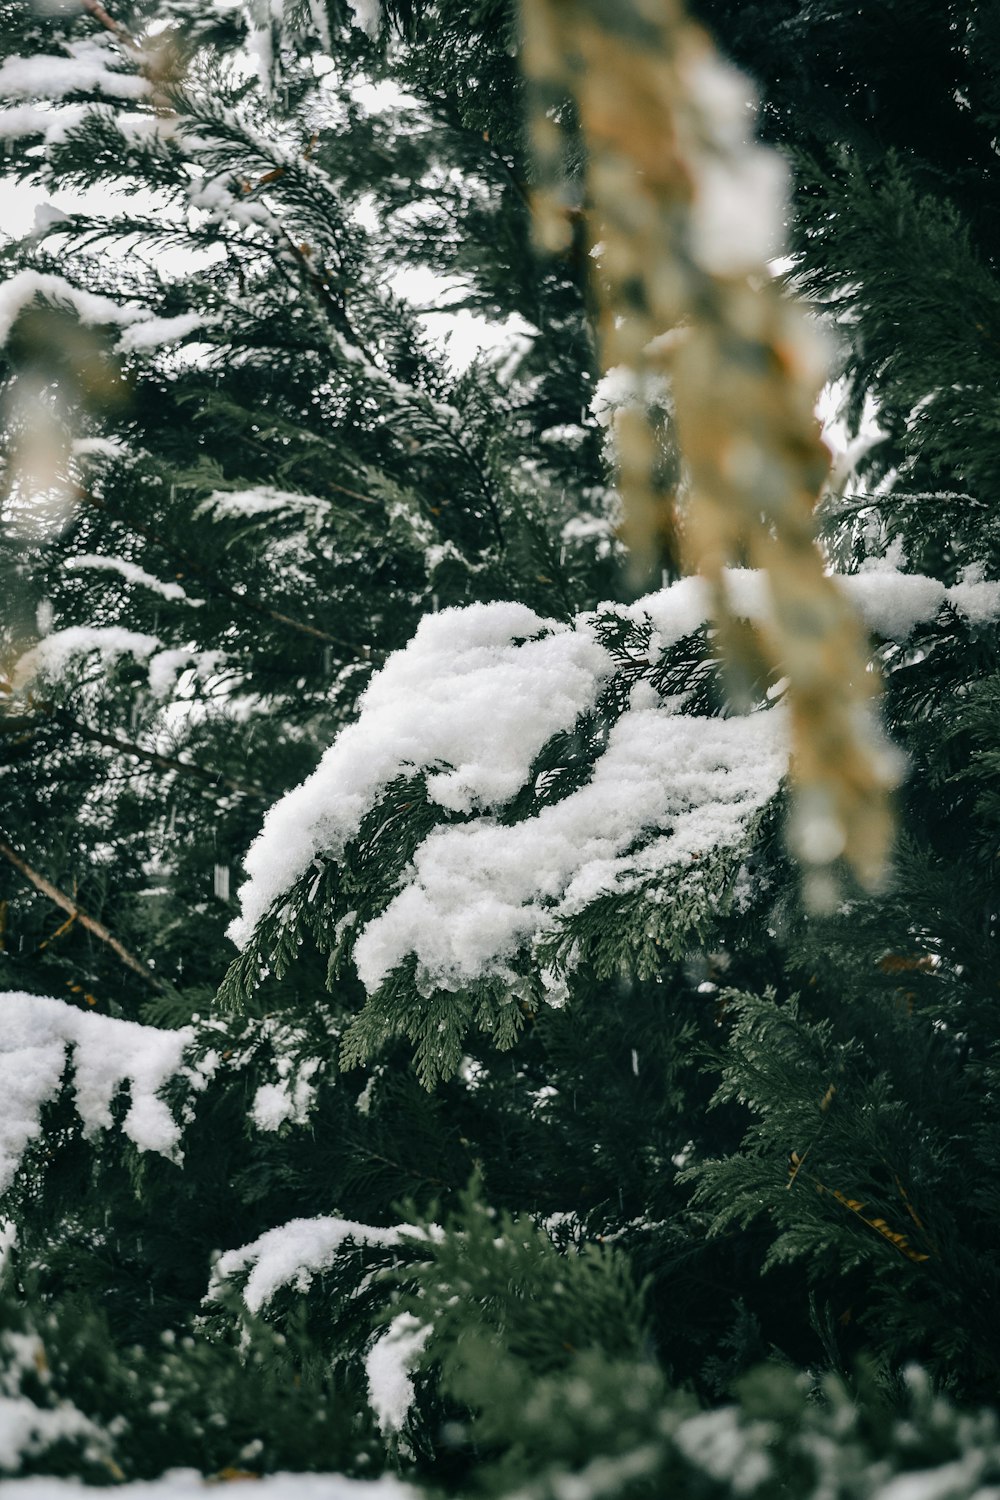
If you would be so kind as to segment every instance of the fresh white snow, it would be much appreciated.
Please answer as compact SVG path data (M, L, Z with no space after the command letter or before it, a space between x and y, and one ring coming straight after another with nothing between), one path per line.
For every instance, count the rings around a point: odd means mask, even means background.
M249 1244L223 1253L214 1265L208 1296L217 1300L229 1279L250 1269L241 1293L244 1303L251 1314L257 1314L283 1286L291 1285L304 1292L316 1274L331 1267L345 1244L392 1247L399 1243L404 1231L401 1227L381 1228L331 1216L296 1219L267 1231ZM413 1237L421 1233L415 1227L405 1231Z
M685 716L662 706L630 708L617 722L589 783L536 815L507 827L485 817L473 823L435 829L416 851L410 878L381 915L368 924L355 944L355 964L366 989L371 993L410 952L417 957L419 982L455 987L490 973L502 974L516 951L541 935L558 920L582 909L602 893L628 891L669 867L689 867L713 850L740 842L749 820L774 794L787 768L787 724L782 710L731 718ZM637 838L648 830L655 836L633 853Z
M414 1399L414 1386L411 1375L432 1332L431 1326L422 1324L412 1313L404 1312L397 1315L367 1353L365 1362L370 1404L383 1434L397 1434L402 1430Z
M0 284L0 345L5 343L15 322L22 311L38 298L55 305L69 307L84 326L120 326L123 330L117 346L121 352L135 352L173 342L206 325L207 319L200 313L188 313L169 318L157 317L150 309L132 304L119 303L111 298L75 287L65 277L25 268Z
M14 1471L20 1467L22 1460L46 1451L62 1439L93 1439L99 1437L98 1429L72 1405L64 1402L51 1409L41 1408L26 1397L0 1395L0 1470ZM2 1486L5 1497L19 1489L18 1484L4 1479ZM21 1481L25 1486L32 1481ZM25 1489L24 1493L36 1493Z
M74 626L57 631L45 636L32 648L18 659L13 670L12 679L15 690L21 691L37 676L57 677L66 670L69 663L75 656L96 653L106 662L120 655L131 655L140 661L147 661L162 644L157 637L119 627Z
M269 810L263 830L246 857L249 882L241 892L242 914L229 929L236 942L245 943L262 913L304 873L318 852L338 855L380 793L395 778L412 769L442 766L427 778L430 798L453 811L487 810L501 805L519 790L538 751L559 730L569 728L593 702L600 683L611 673L613 662L585 623L577 630L540 618L522 604L501 603L446 610L422 620L412 641L389 660L364 693L359 721L342 732L309 778Z
M126 329L119 339L117 347L120 352L128 353L158 347L178 340L206 326L208 320L202 313L190 312L167 318L150 316Z
M712 849L738 846L753 815L774 795L787 768L786 726L781 709L726 719L687 715L682 702L661 702L650 688L637 688L586 785L532 817L507 827L491 816L523 787L537 753L557 731L568 730L593 703L615 666L595 633L593 616L580 616L572 628L541 619L522 605L499 603L444 611L422 621L413 640L377 673L362 700L358 721L340 734L310 778L272 807L246 861L241 915L229 929L236 942L246 943L262 914L300 879L320 853L336 859L391 780L409 772L424 771L429 797L445 809L475 815L471 822L434 829L417 849L398 893L361 933L353 953L359 974L370 992L410 953L426 983L452 985L503 972L513 954L603 892L626 892L666 868L689 868ZM934 580L886 566L837 580L876 635L900 642L949 605L976 626L1000 615L1000 585L970 573L950 589ZM648 659L708 622L712 596L704 580L691 576L630 605L607 604L600 610L653 624ZM725 574L730 607L744 618L766 621L772 604L764 574L736 569Z
M39 297L51 303L70 306L84 326L122 325L140 321L149 316L147 310L134 306L126 307L110 298L77 288L61 276L25 268L0 284L0 345L6 342L15 321L22 311Z
M77 571L89 569L115 572L127 582L144 586L168 600L184 601L196 605L203 602L190 600L182 586L175 582L164 582L134 563L122 558L92 554L82 554L65 559L63 565L66 570Z
M13 98L46 97L54 99L78 92L96 92L108 97L137 99L146 96L151 89L147 80L137 73L114 71L107 66L111 58L105 48L91 44L75 48L76 55L62 56L43 54L27 57L9 56L0 65L0 97Z
M0 1192L11 1185L27 1146L40 1135L42 1106L57 1094L68 1066L72 1064L75 1105L87 1136L112 1125L111 1104L121 1086L128 1083L131 1103L121 1128L141 1151L154 1151L176 1161L179 1157L180 1127L159 1093L168 1080L183 1071L182 1056L193 1035L193 1029L163 1030L78 1009L57 999L16 992L3 995L0 1031L0 1097L5 1103L0 1115Z

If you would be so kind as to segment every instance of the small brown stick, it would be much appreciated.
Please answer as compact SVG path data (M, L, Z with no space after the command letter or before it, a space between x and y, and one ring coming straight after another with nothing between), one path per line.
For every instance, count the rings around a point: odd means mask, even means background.
M31 866L6 843L0 839L0 855L41 893L73 918L113 951L124 965L139 975L156 990L164 993L166 986L143 962L127 950L104 924L83 911L72 899Z

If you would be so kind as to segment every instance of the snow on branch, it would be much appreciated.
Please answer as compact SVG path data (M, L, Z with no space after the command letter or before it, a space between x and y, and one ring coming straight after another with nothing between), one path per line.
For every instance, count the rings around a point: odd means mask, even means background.
M150 88L147 80L133 73L109 68L108 64L112 57L105 47L89 42L73 48L75 55L63 56L41 54L29 57L12 56L6 58L0 66L0 97L60 99L70 94L95 92L107 97L136 99L148 95Z
M0 1193L11 1186L28 1145L41 1135L41 1115L44 1105L57 1096L68 1068L72 1068L75 1106L87 1137L113 1125L111 1105L121 1086L129 1085L130 1104L121 1129L141 1151L152 1151L178 1161L181 1129L159 1092L170 1079L183 1073L194 1078L183 1065L183 1054L193 1035L193 1029L163 1030L80 1010L56 999L23 993L0 995L0 1096L5 1102L0 1118Z
M161 580L130 561L115 557L108 557L92 554L86 554L67 558L62 565L69 571L89 569L115 572L127 582L143 586L171 601L183 601L195 607L204 602L190 599L181 585L175 582Z
M157 347L184 337L210 321L196 312L169 318L157 318L150 309L132 304L124 305L106 296L78 288L62 276L28 268L18 272L0 285L0 345L5 343L17 319L23 311L39 298L53 305L69 307L85 327L112 325L124 328L118 348L125 353Z
M537 753L556 732L569 727L592 704L599 685L613 670L613 661L584 622L577 630L540 618L524 605L503 603L448 610L422 620L412 641L385 664L365 693L360 721L344 730L311 776L272 808L245 864L250 879L241 892L242 912L229 931L236 942L245 943L265 910L307 872L317 853L339 857L382 791L410 767L439 767L427 780L431 799L454 812L497 809L520 789Z
M333 1266L344 1247L395 1248L407 1237L421 1239L427 1232L416 1226L376 1227L332 1216L295 1219L269 1230L247 1245L225 1252L214 1264L208 1295L209 1300L219 1300L231 1280L245 1275L240 1295L249 1313L256 1314L284 1287L290 1285L299 1291L306 1291L314 1277Z
M634 703L611 730L608 745L586 786L512 827L488 818L434 830L417 850L410 879L382 913L366 926L353 949L357 971L370 995L412 953L421 981L456 989L492 973L502 977L515 954L605 893L626 894L672 866L689 866L710 850L738 844L751 817L773 797L787 768L787 721L782 710L731 718L677 715L649 689L632 693Z
M398 778L420 777L436 826L426 826L389 887L360 919L351 911L339 923L352 931L355 968L370 996L411 958L419 990L466 988L483 979L510 979L514 957L557 938L596 901L639 894L669 906L714 856L736 857L788 771L789 721L781 703L729 718L692 710L685 695L663 695L651 679L665 652L706 625L712 598L707 583L691 576L628 607L609 605L568 625L541 619L523 606L503 603L448 610L422 620L414 639L376 675L363 698L359 720L340 734L312 775L271 809L247 859L241 913L229 933L246 946L265 912L283 924L282 902L295 891L308 908L321 878L316 861L340 862L365 821ZM968 580L949 589L935 580L888 569L835 580L883 639L902 640L948 605L975 626L1000 614L1000 585ZM622 702L583 777L558 798L532 799L530 783L540 751L594 713L623 669L617 685ZM725 579L734 612L741 618L765 623L774 607L765 574L731 569ZM646 631L643 661L616 655L608 629L615 623ZM518 796L521 816L509 811Z
M393 1318L385 1332L376 1340L367 1353L365 1362L370 1404L383 1434L400 1433L414 1401L414 1387L411 1375L433 1330L431 1325L421 1323L412 1313L404 1312Z
M84 326L121 325L140 320L145 316L144 310L137 307L125 308L111 298L75 287L65 277L28 268L18 272L0 285L0 344L5 343L18 316L38 297L55 305L69 306Z
M14 667L12 679L15 690L21 691L38 675L50 678L59 677L74 657L95 653L106 663L121 655L131 655L139 662L147 662L162 645L158 637L120 627L74 626L48 634L19 658Z

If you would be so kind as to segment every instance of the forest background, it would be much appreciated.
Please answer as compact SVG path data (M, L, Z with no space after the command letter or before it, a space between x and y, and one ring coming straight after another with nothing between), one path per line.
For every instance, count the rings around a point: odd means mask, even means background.
M1000 15L983 3L704 0L696 12L743 77L692 31L672 61L683 160L649 240L648 200L610 179L587 79L524 64L524 35L548 13L596 30L593 76L625 51L638 83L657 75L643 8L491 3L230 5L199 0L1 6L0 123L8 174L39 195L31 233L5 242L0 290L4 424L0 901L0 1187L3 1217L0 1470L10 1494L57 1495L80 1482L179 1494L246 1476L275 1492L593 1496L986 1497L999 1486L997 849L1000 742L998 478ZM404 269L431 271L454 313L483 320L477 357L445 357ZM686 570L705 498L723 491L744 517L716 550L728 604ZM827 477L808 417L824 378L845 449ZM785 568L771 541L792 536L805 572ZM825 674L810 712L801 660ZM898 784L888 860L884 792ZM828 580L811 551L812 501Z

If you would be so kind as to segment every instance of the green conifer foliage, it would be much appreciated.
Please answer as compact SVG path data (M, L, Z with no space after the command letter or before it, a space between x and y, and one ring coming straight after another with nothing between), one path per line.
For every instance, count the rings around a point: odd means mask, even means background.
M762 87L764 124L797 169L794 269L840 353L848 428L874 410L884 436L840 468L822 512L830 555L870 628L887 732L905 757L894 874L877 895L844 888L833 910L806 914L783 838L782 682L763 677L728 704L700 587L691 579L626 603L604 427L629 390L596 381L583 240L555 261L533 255L515 12L506 3L247 8L151 0L114 10L3 8L0 120L9 171L54 197L30 235L0 248L4 466L0 1031L0 1187L4 1234L0 1409L0 1475L140 1481L184 1465L208 1476L332 1474L455 1495L889 1500L982 1494L997 1483L997 860L1000 705L996 508L996 29L984 7L702 4L700 11ZM402 266L446 275L450 301L507 326L506 343L459 368L392 284ZM762 607L756 579L739 574L733 594L749 619Z

